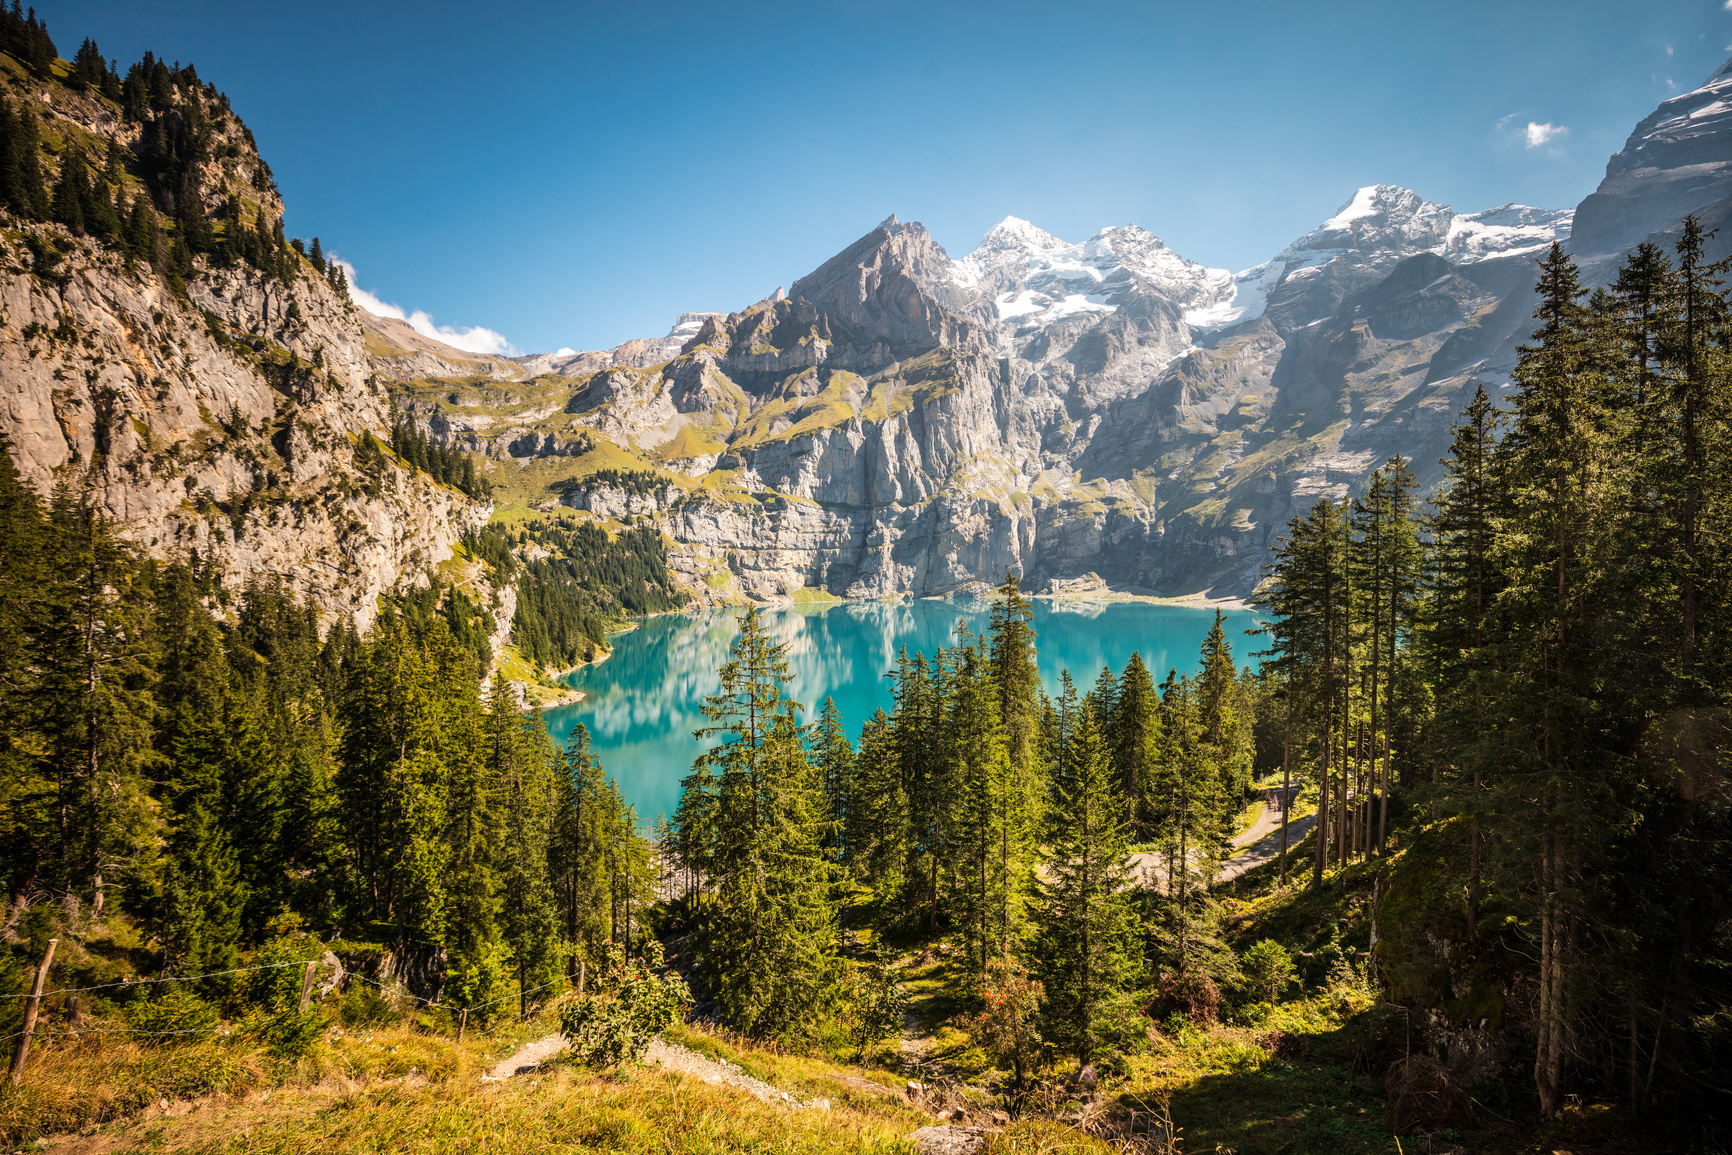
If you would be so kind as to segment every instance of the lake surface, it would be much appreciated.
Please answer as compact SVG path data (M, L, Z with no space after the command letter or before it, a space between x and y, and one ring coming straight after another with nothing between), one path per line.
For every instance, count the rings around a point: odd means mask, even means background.
M725 661L743 611L730 609L650 617L629 632L612 637L614 652L605 661L568 675L564 681L588 695L583 701L548 711L547 722L554 739L563 744L579 722L590 729L592 748L645 823L676 809L680 784L701 747L692 732L704 724L700 711L703 697L718 691L717 668ZM787 647L793 697L807 707L804 721L814 720L826 696L834 698L852 741L875 709L891 707L891 683L884 678L902 647L930 655L941 646L954 645L959 620L979 635L987 632L990 601L929 599L897 602L858 602L760 611L768 633ZM1068 667L1081 692L1089 689L1105 663L1117 672L1138 651L1158 684L1171 668L1192 672L1213 619L1213 610L1142 603L1038 599L1033 602L1040 672L1049 694L1057 695L1059 672ZM1266 640L1244 634L1256 621L1251 611L1228 611L1226 627L1236 660L1243 666Z

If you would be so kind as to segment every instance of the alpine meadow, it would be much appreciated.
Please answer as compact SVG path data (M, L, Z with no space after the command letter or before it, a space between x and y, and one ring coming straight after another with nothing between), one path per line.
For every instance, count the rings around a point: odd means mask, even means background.
M1566 87L1385 10L1343 54L1341 97L1217 11L1085 5L1063 29L1030 4L955 41L953 4L893 16L780 8L729 29L682 3L400 14L362 2L321 53L253 65L260 36L337 28L335 11L136 12L98 0L42 11L0 5L0 878L0 1141L6 1150L96 1153L705 1152L1604 1155L1732 1149L1732 60L1693 89L1652 71L1628 15L1596 10L1558 44L1634 76ZM1266 243L1268 185L1234 141L1271 139L1225 94L1218 170L1201 174L1157 82L1214 80L1170 46L1197 34L1277 71L1296 111L1352 97L1391 56L1465 69L1445 111L1551 101L1456 134L1407 96L1380 98L1339 162L1562 188L1606 131L1626 141L1572 210L1511 203L1464 214L1398 184L1368 184L1272 257L1237 272L1192 260L1130 223L1073 243L1013 215L955 259L923 225L891 216L859 237L858 196L930 195L942 229L1012 195L1056 215L1169 204L1190 181L1243 220L1217 248ZM680 311L666 335L526 354L492 328L443 325L364 288L354 255L438 304L588 332L676 289L700 299L823 251L818 267L735 311ZM1029 78L1129 54L1041 98L1071 119L1052 157L1161 125L1160 169L1124 152L1041 184L972 111L977 80L1030 140ZM1673 70L1695 66L1725 12L1646 14ZM151 50L124 67L98 44L181 36L241 97ZM768 102L756 86L819 42L835 59ZM1288 193L1304 204L1321 147L1293 145ZM47 23L92 25L68 59ZM342 242L288 235L315 218Z

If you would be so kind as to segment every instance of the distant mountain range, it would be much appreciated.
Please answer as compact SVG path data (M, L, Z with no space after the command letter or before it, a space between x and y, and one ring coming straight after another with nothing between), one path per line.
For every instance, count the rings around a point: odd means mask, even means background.
M416 412L437 436L496 455L573 455L565 499L585 509L619 506L608 494L586 496L578 437L603 440L637 466L677 480L655 510L698 588L767 598L813 584L847 596L950 593L1018 571L1037 588L1068 588L1096 577L1114 588L1163 594L1248 595L1288 519L1322 497L1345 497L1393 453L1407 457L1426 486L1435 482L1452 423L1478 381L1501 384L1531 326L1535 261L1555 240L1568 243L1592 283L1609 279L1623 253L1643 239L1667 240L1690 211L1715 225L1732 212L1732 62L1699 89L1668 101L1638 126L1598 189L1575 210L1506 205L1466 215L1393 185L1358 188L1335 215L1264 263L1236 274L1191 262L1136 225L1107 228L1076 244L1009 217L964 258L952 260L919 225L890 218L789 289L730 315L686 313L668 336L600 352L516 358L486 403L420 399Z
M698 601L781 597L807 586L855 597L966 592L1016 571L1035 589L1113 588L1163 594L1248 595L1289 519L1322 497L1348 496L1392 453L1408 458L1427 486L1475 381L1502 383L1531 324L1535 258L1556 239L1571 246L1591 283L1609 280L1624 252L1647 238L1669 244L1687 212L1716 227L1732 225L1732 63L1697 90L1667 101L1637 126L1596 191L1572 212L1508 205L1465 216L1397 186L1362 187L1330 218L1261 265L1236 274L1193 263L1135 225L1110 227L1077 244L1010 217L961 260L949 257L920 226L891 217L787 289L732 313L684 313L668 334L597 351L480 358L353 307L318 254L270 237L283 211L267 169L226 100L180 72L140 111L50 72L8 71L0 85L61 144L38 154L43 188L55 187L73 154L94 174L114 141L126 171L85 186L103 215L154 204L159 257L129 260L117 241L63 220L65 205L11 211L1 244L0 427L23 474L41 489L72 481L151 552L191 557L235 588L260 577L289 582L328 617L370 621L378 595L454 567L453 543L491 511L386 452L393 408L445 443L485 454L500 514L561 506L609 525L648 518L663 529L677 573ZM207 127L172 188L140 159L156 135L187 117ZM510 590L486 593L502 631L511 619ZM198 254L170 246L189 229L202 238ZM1732 252L1729 227L1710 255Z

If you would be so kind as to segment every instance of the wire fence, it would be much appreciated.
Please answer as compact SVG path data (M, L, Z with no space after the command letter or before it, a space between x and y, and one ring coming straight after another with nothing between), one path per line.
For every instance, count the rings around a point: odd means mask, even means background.
M296 966L306 966L306 960L300 960L247 967L187 976L165 976L153 978L140 977L125 979L110 983L78 988L60 988L50 991L44 991L40 997L44 999L64 995L158 983L190 982L194 980ZM7 998L31 998L30 994L27 992L0 996Z
M196 975L138 978L78 988L62 988L43 992L38 998L45 1001L67 995L156 983L189 982L201 979L308 965L308 959L238 968ZM505 995L480 1004L466 1005L441 1004L437 999L422 998L395 984L386 984L352 971L341 972L344 976L428 1008L443 1008L453 1012L481 1010L549 989L568 981L563 977L526 990ZM173 1030L98 1027L53 1031L36 1030L29 1032L33 1038L40 1039L104 1034L146 1037L160 1037L235 1033L232 1026ZM0 1037L0 1044L17 1040L27 1032L19 1031ZM31 998L27 993L3 996L10 998Z

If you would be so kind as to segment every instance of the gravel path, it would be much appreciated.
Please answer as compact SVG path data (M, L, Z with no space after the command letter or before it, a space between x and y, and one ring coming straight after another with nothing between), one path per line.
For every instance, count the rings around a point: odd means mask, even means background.
M1255 826L1232 840L1235 846L1248 848L1223 861L1216 881L1228 881L1279 858L1281 839L1278 811L1271 817L1267 811ZM1166 855L1159 852L1144 852L1131 855L1130 864L1136 877L1164 892ZM1289 852L1297 847L1317 821L1315 814L1290 821L1288 827Z
M710 1084L733 1086L744 1090L766 1103L786 1106L796 1109L815 1109L828 1110L830 1105L827 1099L802 1100L746 1074L736 1065L723 1060L712 1060L678 1044L667 1043L658 1038L651 1043L644 1061L693 1077Z
M564 1048L566 1044L563 1035L556 1033L527 1044L511 1055L495 1064L483 1077L484 1082L501 1081L518 1074L533 1071Z

